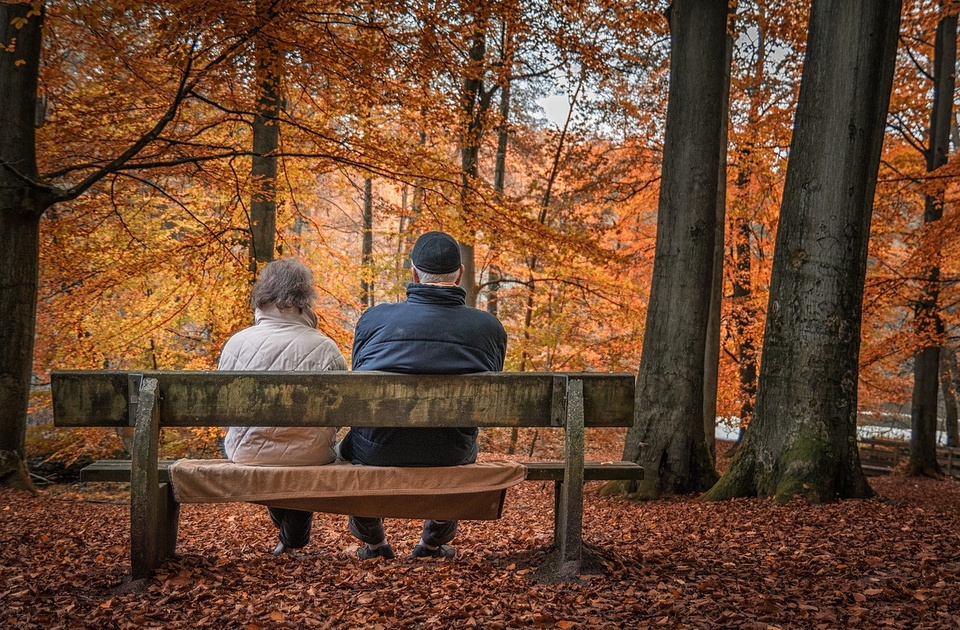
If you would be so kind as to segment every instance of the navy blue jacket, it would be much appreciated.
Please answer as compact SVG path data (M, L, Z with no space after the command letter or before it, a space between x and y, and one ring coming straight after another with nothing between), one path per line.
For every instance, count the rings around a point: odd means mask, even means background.
M352 356L352 369L421 374L460 374L503 370L507 339L503 326L492 314L465 305L465 291L457 286L441 286L412 283L408 285L406 302L382 304L371 308L362 315L356 326ZM477 429L437 428L352 428L341 443L340 452L342 458L356 463L389 466L445 466L472 463L477 457Z

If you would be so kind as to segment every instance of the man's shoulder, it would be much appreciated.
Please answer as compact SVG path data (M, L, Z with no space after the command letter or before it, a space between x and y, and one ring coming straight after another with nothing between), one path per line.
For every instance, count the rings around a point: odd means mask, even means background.
M400 302L398 303L382 303L368 308L361 314L358 320L358 326L363 323L393 316L398 312L402 312L403 308L407 302Z
M492 314L484 310L471 307L464 307L469 315L475 322L495 328L502 329L503 326L500 320Z

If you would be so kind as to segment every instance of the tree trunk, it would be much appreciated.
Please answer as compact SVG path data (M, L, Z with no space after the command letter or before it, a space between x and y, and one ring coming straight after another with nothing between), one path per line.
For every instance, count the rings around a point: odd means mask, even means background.
M914 382L911 401L911 432L909 457L903 471L905 475L938 477L941 473L936 451L936 434L938 415L938 389L940 354L940 346L936 339L942 339L943 325L937 312L938 293L936 286L939 279L939 270L935 267L930 274L924 297L916 306L915 317L915 326L929 344L914 355Z
M502 64L506 69L504 82L501 86L500 111L500 120L497 132L497 148L494 173L494 191L502 197L505 189L506 163L506 157L508 148L511 93L510 83L513 60L512 55L513 45L509 30L509 20L504 20L502 28L501 49L503 53ZM501 269L495 264L490 268L487 292L487 311L493 315L498 316ZM495 243L490 244L491 249L496 247Z
M936 193L925 197L923 247L931 255L933 262L924 274L926 278L921 295L916 302L914 327L919 341L919 349L914 358L914 383L911 407L911 426L910 455L904 472L909 475L937 476L941 473L936 454L936 438L940 349L943 343L944 326L940 313L939 295L940 289L939 244L930 242L932 230L927 227L942 219L944 193L941 185ZM929 133L930 145L926 150L927 173L935 171L947 162L955 80L957 15L944 16L938 23L935 42L932 109Z
M851 3L814 0L811 10L809 37L777 235L755 414L744 439L724 476L703 498L711 501L741 496L771 496L781 503L798 496L812 503L868 496L873 494L860 467L856 436L858 368L862 301L871 213L895 61L901 1L889 0Z
M372 181L369 177L364 179L364 194L362 232L361 289L360 301L366 307L374 306L373 255L373 202Z
M940 359L940 380L945 406L945 422L946 446L955 448L960 446L960 438L958 436L958 402L956 384L957 377L956 368L956 357L954 348L942 348Z
M27 413L32 377L36 305L39 280L39 224L42 213L51 203L50 196L36 183L38 179L35 144L36 98L40 59L43 13L33 11L31 4L0 4L0 42L14 46L13 50L0 54L0 194L0 323L0 406L0 457L5 463L1 481L20 487L33 488L23 463Z
M733 248L732 299L731 318L735 334L738 356L739 412L740 428L734 449L727 454L732 455L742 440L745 427L749 425L755 401L757 385L757 352L753 329L757 316L757 311L753 303L753 261L751 217L753 213L751 205L754 196L751 192L751 183L754 177L753 154L756 149L754 141L748 141L741 147L738 162L733 218L731 223ZM763 99L761 87L765 79L768 49L764 18L757 21L764 25L757 29L755 54L748 98L747 126L751 127L759 123ZM765 17L766 5L760 5L760 14Z
M663 493L685 494L707 490L718 478L704 439L704 361L713 272L721 130L723 117L727 4L709 0L675 0L668 11L671 33L671 69L652 285L638 378L636 423L628 432L623 459L641 463L647 472L638 489L637 498L654 498Z
M752 305L752 257L750 224L748 218L737 216L734 221L735 265L733 283L733 320L738 341L740 401L739 415L742 428L748 426L752 417L757 385L757 364L756 349L750 328L756 317L756 312ZM745 186L749 178L744 171L740 171L741 180Z
M469 59L463 84L462 103L463 107L464 127L461 139L461 200L464 224L470 225L473 212L473 189L479 174L479 153L483 132L483 121L490 102L491 94L483 89L484 64L486 49L486 33L489 8L482 4L475 17L472 45L469 51ZM460 239L461 256L464 267L463 279L461 285L467 293L466 304L475 307L477 303L478 291L473 233L470 229L470 235Z
M274 259L276 226L276 181L278 170L276 152L279 146L279 119L282 103L281 95L282 57L276 42L264 32L270 29L264 28L254 41L256 66L257 101L253 129L253 151L251 172L253 191L251 196L250 213L251 249L254 262L265 263ZM265 0L257 0L257 16L265 25L276 18L275 4ZM253 261L251 265L256 272L256 266Z

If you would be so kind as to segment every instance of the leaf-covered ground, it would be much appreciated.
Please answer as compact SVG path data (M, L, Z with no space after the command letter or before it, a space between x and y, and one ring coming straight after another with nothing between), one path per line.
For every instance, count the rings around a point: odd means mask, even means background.
M542 583L533 578L552 536L552 484L527 482L509 491L503 519L491 522L464 522L455 544L459 555L453 562L409 560L406 556L419 537L419 522L392 520L387 525L398 559L361 562L352 556L356 543L345 530L346 517L317 515L312 543L297 557L272 558L275 534L263 507L242 504L183 506L178 550L182 556L165 564L152 580L130 581L128 573L128 509L124 492L105 486L56 485L35 496L9 489L0 489L0 627L11 628L645 628L960 628L960 482L873 477L878 498L811 507L799 502L781 507L757 498L702 505L689 497L637 504L587 493L584 518L586 542L598 549L607 571L572 583ZM619 459L618 442L593 447L590 458Z

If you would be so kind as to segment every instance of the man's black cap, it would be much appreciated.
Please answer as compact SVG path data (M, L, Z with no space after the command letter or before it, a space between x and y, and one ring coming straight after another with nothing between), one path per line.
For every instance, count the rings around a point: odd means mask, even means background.
M431 231L423 234L417 239L410 256L413 267L422 272L439 275L452 273L459 270L461 263L460 249L458 243L452 236L440 231Z

